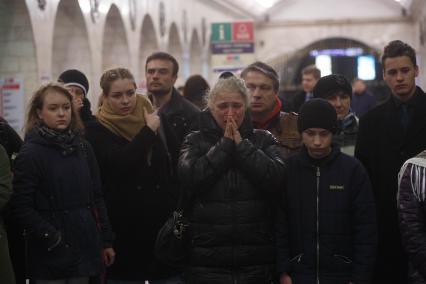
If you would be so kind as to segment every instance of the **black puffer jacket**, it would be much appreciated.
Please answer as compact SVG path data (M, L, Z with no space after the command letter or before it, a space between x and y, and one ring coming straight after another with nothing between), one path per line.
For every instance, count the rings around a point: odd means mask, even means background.
M426 188L424 182L426 178L426 151L424 151L416 157L407 161L401 169L399 182L398 201L399 225L401 232L402 239L405 249L408 254L410 262L413 268L409 274L411 283L420 284L426 283L426 233L425 229L426 221Z
M193 194L194 200L190 214L191 218L190 237L192 241L190 252L188 274L187 280L189 284L196 283L226 283L257 284L271 283L274 273L274 242L272 224L273 199L281 184L284 173L284 165L280 157L280 151L277 142L269 132L262 130L253 130L248 114L239 130L243 140L237 147L232 140L223 137L223 132L217 125L208 109L200 115L200 131L188 135L182 147L179 163L179 175L185 189Z
M13 184L14 188L13 211L16 218L28 231L28 251L29 273L32 279L61 279L94 275L99 274L102 270L101 250L103 246L110 247L112 242L112 234L102 196L99 172L94 154L90 145L80 137L76 136L72 143L73 147L65 151L55 143L47 138L41 136L35 131L31 131L27 136L16 161ZM102 232L100 235L94 211L95 207L98 214ZM61 234L61 242L55 246L59 238Z
M305 147L297 154L286 160L286 165L288 169L288 182L286 188L282 214L277 220L277 244L278 260L277 269L280 274L287 273L292 277L293 283L309 284L314 283L328 284L369 283L374 266L377 238L375 209L372 190L368 176L364 168L357 160L342 153L337 146L333 146L331 154L319 165L314 165L308 155Z

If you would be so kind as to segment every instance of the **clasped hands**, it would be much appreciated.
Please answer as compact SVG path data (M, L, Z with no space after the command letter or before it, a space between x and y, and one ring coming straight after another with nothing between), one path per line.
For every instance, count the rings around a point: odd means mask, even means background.
M234 141L236 145L239 145L241 143L242 139L236 123L233 117L231 116L229 116L227 120L223 137L228 138Z

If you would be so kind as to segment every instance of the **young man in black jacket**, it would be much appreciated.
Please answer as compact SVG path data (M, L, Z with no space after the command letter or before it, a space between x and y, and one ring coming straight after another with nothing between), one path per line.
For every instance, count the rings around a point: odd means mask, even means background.
M355 159L341 152L338 146L332 143L332 136L337 128L337 114L332 105L323 99L313 99L302 106L298 121L298 129L302 136L303 145L301 152L287 159L288 178L282 205L278 210L276 231L277 235L277 270L280 276L280 284L300 283L304 284L319 283L335 284L362 283L369 283L375 260L377 231L376 226L374 200L368 176L362 165Z
M415 156L426 148L426 94L420 87L416 86L416 78L419 74L419 68L416 62L416 52L411 46L399 40L395 40L389 43L384 49L382 59L383 77L391 92L389 99L371 110L360 119L359 128L355 150L355 157L359 159L367 170L371 181L377 207L378 243L377 261L374 276L375 283L395 283L402 284L411 283L408 279L408 259L401 243L401 236L399 231L396 196L398 185L398 172L405 161Z

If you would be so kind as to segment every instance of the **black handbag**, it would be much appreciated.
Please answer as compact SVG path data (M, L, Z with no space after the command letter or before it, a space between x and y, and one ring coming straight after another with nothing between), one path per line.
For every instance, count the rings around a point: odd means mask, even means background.
M188 230L190 225L188 220L185 216L182 204L183 198L181 197L178 204L178 209L173 212L171 217L164 224L159 231L155 243L154 252L157 259L167 265L174 267L181 267L185 266L188 254L189 246Z

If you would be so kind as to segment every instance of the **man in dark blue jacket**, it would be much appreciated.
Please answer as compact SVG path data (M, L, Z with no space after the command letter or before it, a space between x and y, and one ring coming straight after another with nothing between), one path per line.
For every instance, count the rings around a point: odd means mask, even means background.
M277 270L280 276L280 284L303 283L339 284L358 283L369 283L375 260L377 232L374 200L368 176L362 165L355 159L341 152L338 146L332 144L332 136L337 128L337 114L332 105L323 99L313 99L303 105L299 114L298 129L302 136L303 147L301 152L287 159L288 179L283 201L277 217Z

